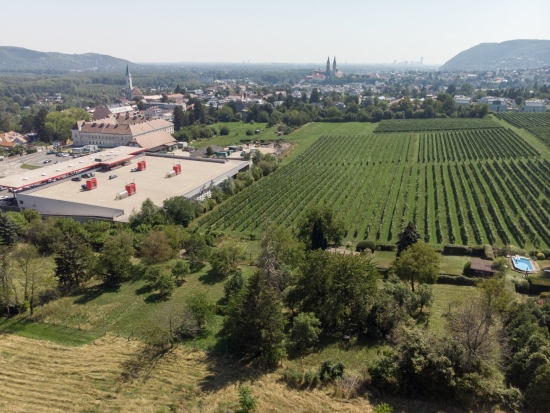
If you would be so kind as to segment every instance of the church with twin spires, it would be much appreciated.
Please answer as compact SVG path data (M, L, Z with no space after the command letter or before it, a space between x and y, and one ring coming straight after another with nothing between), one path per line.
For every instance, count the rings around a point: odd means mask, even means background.
M338 71L336 60L335 56L333 62L332 66L332 70L331 71L330 61L330 57L327 57L325 76L326 79L335 78L337 77Z

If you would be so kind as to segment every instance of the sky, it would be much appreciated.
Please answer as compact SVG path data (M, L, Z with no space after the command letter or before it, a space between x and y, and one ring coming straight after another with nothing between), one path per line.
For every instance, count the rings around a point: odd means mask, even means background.
M125 59L135 63L186 62L315 63L323 67L328 56L336 56L339 63L369 64L424 60L424 65L441 65L458 53L480 43L495 42L517 39L550 39L550 0L320 0L233 0L130 0L94 0L0 0L0 9L3 15L0 45L22 47L34 50L67 53L99 53Z

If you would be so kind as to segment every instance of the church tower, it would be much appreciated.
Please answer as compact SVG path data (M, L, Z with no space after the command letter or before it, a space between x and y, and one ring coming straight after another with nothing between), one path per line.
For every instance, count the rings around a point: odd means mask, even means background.
M337 70L336 56L335 58L334 56L333 64L333 68L332 70L333 76L336 76L338 68Z
M131 100L131 93L133 88L132 83L132 79L131 75L129 71L128 65L127 64L126 77L126 91L127 99L130 100Z
M326 77L330 77L331 72L330 71L330 58L329 56L327 57L326 70L325 75Z

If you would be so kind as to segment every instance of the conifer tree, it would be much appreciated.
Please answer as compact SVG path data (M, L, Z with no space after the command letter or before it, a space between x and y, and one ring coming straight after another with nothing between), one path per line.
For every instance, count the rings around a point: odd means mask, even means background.
M404 229L399 236L399 240L397 243L397 257L406 249L410 246L416 243L420 238L420 234L417 232L413 223L409 222L407 226Z

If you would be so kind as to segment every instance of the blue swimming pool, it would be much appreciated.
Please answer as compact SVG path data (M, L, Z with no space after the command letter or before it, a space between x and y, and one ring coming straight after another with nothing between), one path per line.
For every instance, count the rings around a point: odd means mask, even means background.
M530 259L523 257L519 257L517 258L513 258L513 262L514 266L517 270L524 271L533 271L533 267Z

